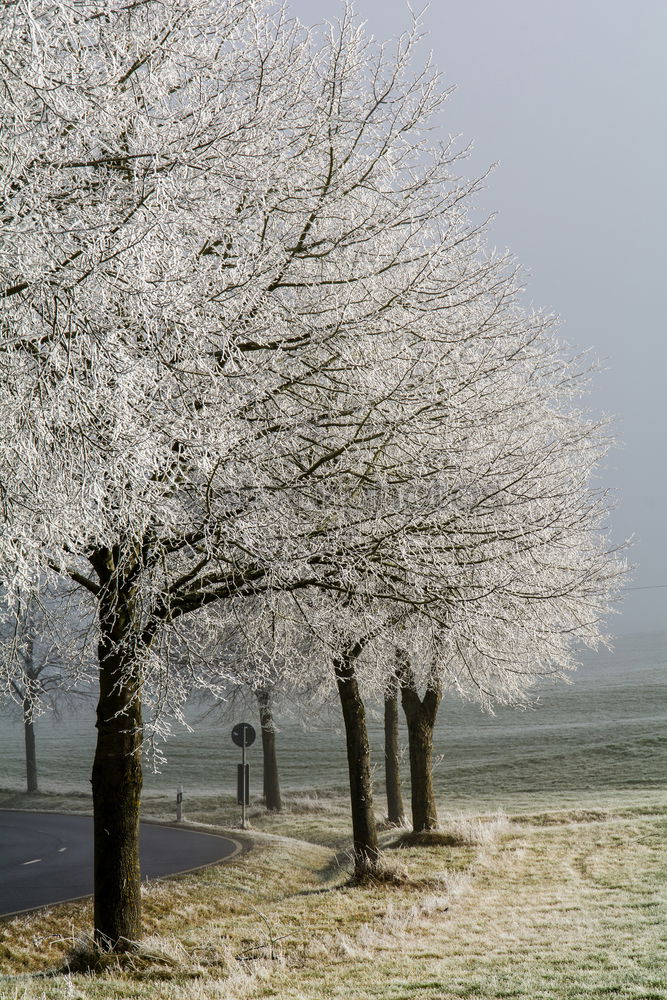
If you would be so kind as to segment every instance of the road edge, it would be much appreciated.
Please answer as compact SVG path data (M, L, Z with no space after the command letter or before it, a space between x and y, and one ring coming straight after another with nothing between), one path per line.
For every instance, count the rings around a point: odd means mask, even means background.
M142 878L141 882L142 886L178 878L226 863L242 856L252 849L252 840L248 837L229 836L221 827L221 832L200 828L200 824L189 822L161 821L152 819L140 820L140 824L162 826L225 839L234 845L233 852L219 860L151 878ZM37 906L0 914L0 922L8 921L12 919L55 907L92 898L92 893L70 897ZM77 813L40 809L8 809L0 809L0 812L11 812L30 813L61 816L81 816L91 819L91 813Z

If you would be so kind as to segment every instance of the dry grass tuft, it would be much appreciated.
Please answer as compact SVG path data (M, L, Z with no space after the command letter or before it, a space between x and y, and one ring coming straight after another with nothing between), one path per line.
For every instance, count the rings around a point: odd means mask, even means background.
M373 862L363 874L353 874L348 884L370 888L382 886L399 886L406 885L410 879L408 868L402 861L381 851ZM349 861L353 864L353 856L350 852L346 852Z
M487 846L496 842L510 832L510 822L504 814L499 813L489 818L477 818L463 817L448 820L442 829L415 832L410 830L400 836L394 846L429 847L448 847L452 848L482 846Z
M296 815L307 813L328 814L335 814L340 808L339 804L335 799L330 796L326 796L315 793L303 793L301 794L293 794L284 798L282 811L289 814ZM259 814L263 815L267 814L267 810L263 808Z
M587 823L605 822L611 819L614 815L610 810L593 810L576 809L572 810L559 810L530 814L520 814L513 817L512 822L516 824L528 824L534 826L552 826Z
M136 977L141 978L158 970L162 978L170 970L178 970L181 976L185 970L200 965L199 956L194 956L188 952L180 941L173 937L168 938L154 936L146 938L139 942L127 941L125 951L115 952L94 940L91 935L84 935L73 943L73 947L66 957L60 972L68 974L98 974L103 973L124 974L132 978Z

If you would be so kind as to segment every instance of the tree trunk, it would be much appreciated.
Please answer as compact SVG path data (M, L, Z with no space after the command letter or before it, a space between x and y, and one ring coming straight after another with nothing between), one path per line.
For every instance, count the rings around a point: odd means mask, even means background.
M373 804L370 751L364 706L359 691L354 669L355 654L351 653L343 658L334 661L337 684L345 725L353 832L354 869L355 877L360 878L376 871L379 852L377 833Z
M33 716L35 700L40 688L39 679L39 670L36 669L34 661L34 645L32 639L28 639L26 647L25 660L25 678L22 708L23 712L27 789L27 793L38 792L35 732Z
M97 708L97 742L92 775L94 814L94 922L96 942L106 950L125 951L141 937L139 834L139 817L142 776L141 752L142 734L141 686L135 662L136 652L131 641L132 627L132 602L130 597L118 592L100 601L99 682L99 700Z
M266 808L270 811L280 811L282 807L276 751L276 732L272 714L271 697L270 687L261 688L255 692L258 703L262 738L263 762L263 795Z
M411 668L407 664L401 671L401 699L407 723L408 733L411 782L411 800L413 831L418 832L437 829L438 824L437 811L432 778L432 760L433 730L442 694L440 681L432 675L423 699L418 696Z
M402 795L399 758L397 681L394 676L386 689L384 703L384 738L385 760L385 781L387 804L388 822L400 826L405 822L405 815Z
M34 724L32 716L32 706L29 698L25 697L23 703L23 712L27 787L27 793L38 792L36 752L36 748Z

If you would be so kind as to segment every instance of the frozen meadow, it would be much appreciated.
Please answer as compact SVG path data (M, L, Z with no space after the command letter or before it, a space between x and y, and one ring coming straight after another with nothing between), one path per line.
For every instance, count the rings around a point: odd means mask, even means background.
M584 654L582 667L571 676L571 683L546 686L531 710L500 708L493 717L451 695L446 694L436 728L434 777L438 799L445 810L508 810L604 804L618 791L664 788L667 772L667 631L622 636L611 651ZM253 710L239 707L202 718L199 709L190 713L193 730L177 729L163 748L166 759L158 772L145 768L144 799L175 796L177 785L184 785L186 810L188 798L234 793L239 752L230 739L232 724L242 719L259 728ZM329 717L314 719L310 729L278 713L278 753L283 789L291 794L325 792L344 788L346 780L345 742L335 704ZM74 714L55 719L46 714L37 721L38 770L42 791L88 793L94 746L94 706L91 701ZM0 721L0 788L17 791L24 787L23 734L19 720L4 714ZM382 809L382 725L379 715L371 720L378 810ZM249 752L252 799L261 795L261 749L259 739ZM404 794L409 793L407 753L403 762ZM401 743L408 742L403 728Z

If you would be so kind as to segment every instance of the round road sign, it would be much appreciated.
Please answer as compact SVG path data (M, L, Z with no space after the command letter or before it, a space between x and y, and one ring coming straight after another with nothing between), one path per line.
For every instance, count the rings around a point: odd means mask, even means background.
M231 735L234 743L240 747L248 747L252 745L256 738L256 732L252 725L245 723L238 723L233 727Z

